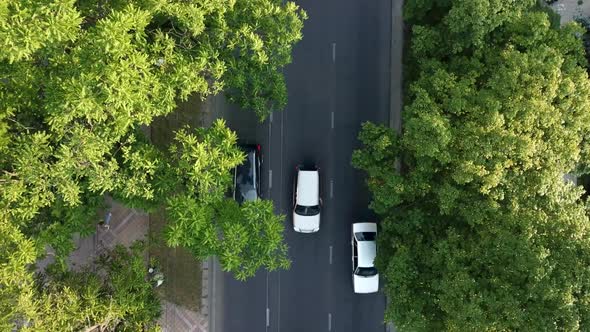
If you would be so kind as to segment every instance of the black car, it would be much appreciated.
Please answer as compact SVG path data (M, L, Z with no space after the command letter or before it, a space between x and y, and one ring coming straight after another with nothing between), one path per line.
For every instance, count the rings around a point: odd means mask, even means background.
M234 185L233 196L236 201L241 204L245 201L253 201L261 198L261 173L262 157L261 148L259 144L251 145L240 145L240 147L246 154L245 161L234 169Z

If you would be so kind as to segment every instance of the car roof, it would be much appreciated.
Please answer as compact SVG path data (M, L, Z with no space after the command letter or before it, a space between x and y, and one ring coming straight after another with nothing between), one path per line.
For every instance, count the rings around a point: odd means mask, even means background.
M297 195L297 204L305 206L312 206L319 205L319 172L316 170L298 170Z
M377 224L375 223L354 223L353 226L353 233L362 232L372 232L376 233L377 231Z
M376 241L358 241L358 267L374 267L374 260L376 256Z

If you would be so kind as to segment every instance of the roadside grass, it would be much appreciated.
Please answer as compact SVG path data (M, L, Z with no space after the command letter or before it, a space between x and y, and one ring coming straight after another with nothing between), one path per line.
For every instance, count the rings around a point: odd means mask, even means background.
M190 252L183 248L171 248L167 246L164 240L163 233L166 225L165 212L162 208L150 215L150 240L149 251L150 259L156 259L159 268L164 276L164 283L157 290L158 294L164 299L171 302L193 311L199 311L201 303L202 270L201 263L194 258Z
M187 250L183 248L171 248L166 245L164 235L166 220L164 208L160 208L150 215L149 240L149 251L150 259L155 259L164 276L164 283L157 290L162 298L190 310L199 311L201 303L202 269L201 263ZM202 103L197 96L191 96L187 102L180 103L175 111L167 116L155 119L151 125L151 142L161 149L167 149L174 136L175 131L187 125L195 128L203 125L201 107Z

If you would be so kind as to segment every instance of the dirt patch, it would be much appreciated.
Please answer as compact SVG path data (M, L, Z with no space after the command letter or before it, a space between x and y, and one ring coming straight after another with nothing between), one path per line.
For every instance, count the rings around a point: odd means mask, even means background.
M195 128L203 126L204 122L203 112L201 111L203 103L197 96L192 96L185 102L179 103L175 112L171 113L164 117L159 117L154 120L151 125L151 140L153 144L162 149L166 149L174 136L174 132L187 125Z

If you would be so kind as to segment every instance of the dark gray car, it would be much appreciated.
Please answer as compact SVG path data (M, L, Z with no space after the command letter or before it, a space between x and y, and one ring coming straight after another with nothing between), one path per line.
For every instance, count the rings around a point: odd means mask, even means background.
M234 169L234 184L233 197L240 204L246 201L253 201L261 198L261 171L262 157L260 145L256 144L257 145L241 145L240 148L246 153L246 157L245 161Z

